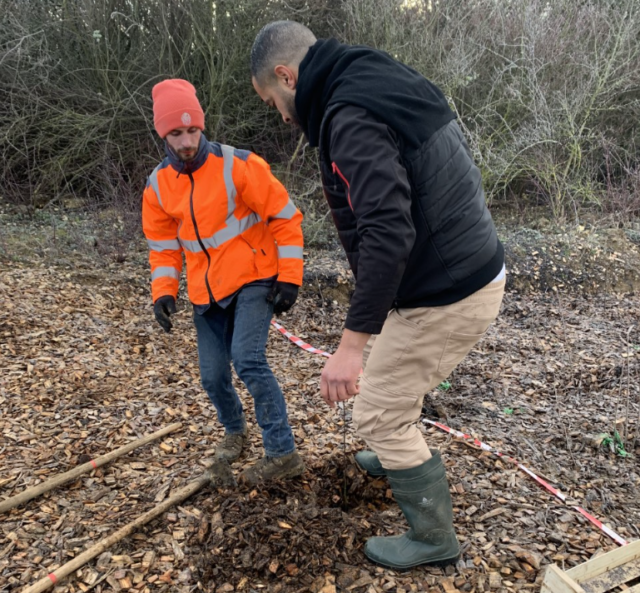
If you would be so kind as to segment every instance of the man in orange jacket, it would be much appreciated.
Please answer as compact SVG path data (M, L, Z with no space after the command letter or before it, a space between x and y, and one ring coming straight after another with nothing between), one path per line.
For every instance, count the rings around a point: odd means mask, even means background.
M155 129L165 141L166 158L150 174L143 196L143 227L150 249L153 300L156 319L165 331L170 332L184 256L186 261L188 295L193 306L202 383L225 429L225 435L215 454L216 460L228 463L239 458L247 439L247 426L242 404L232 384L230 362L253 397L257 421L262 430L265 457L241 473L240 480L250 484L270 479L295 477L306 469L296 450L282 392L266 360L265 349L272 314L287 311L294 303L302 281L303 261L302 215L292 202L282 184L273 176L267 163L255 154L207 140L203 134L204 114L192 85L185 80L171 79L159 83L152 89Z

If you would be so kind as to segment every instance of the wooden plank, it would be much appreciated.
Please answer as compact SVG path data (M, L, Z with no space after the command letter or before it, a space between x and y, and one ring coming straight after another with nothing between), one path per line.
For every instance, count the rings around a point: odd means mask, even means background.
M541 593L585 593L581 586L579 585L569 577L559 568L555 564L551 564L547 568L544 579L542 584Z
M598 576L581 582L580 584L586 593L604 593L611 590L620 585L636 579L640 574L640 558L635 560L614 568Z
M565 573L576 582L580 583L593 578L622 565L640 558L640 539L627 545L602 555L570 569Z

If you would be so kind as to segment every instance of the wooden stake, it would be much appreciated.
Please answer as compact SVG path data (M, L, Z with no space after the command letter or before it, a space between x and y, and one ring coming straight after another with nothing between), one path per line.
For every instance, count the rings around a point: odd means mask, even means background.
M108 536L72 560L40 580L24 589L20 593L39 593L48 589L58 583L59 580L67 576L131 533L137 528L145 524L160 515L174 505L183 501L195 493L205 485L209 483L210 479L204 475L189 483L163 502L112 534Z
M79 466L69 471L54 477L15 496L0 502L0 513L7 511L42 494L83 474L93 470L133 450L154 440L178 429L183 425L180 423L175 423L153 433Z

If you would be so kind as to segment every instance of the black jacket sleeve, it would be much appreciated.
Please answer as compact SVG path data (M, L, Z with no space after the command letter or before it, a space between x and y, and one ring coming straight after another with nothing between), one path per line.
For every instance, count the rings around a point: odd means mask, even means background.
M355 289L345 325L350 330L374 334L379 334L396 295L416 235L411 213L411 190L392 131L362 108L346 105L333 115L328 128L328 153L333 171L344 184L348 201L356 220L359 239Z

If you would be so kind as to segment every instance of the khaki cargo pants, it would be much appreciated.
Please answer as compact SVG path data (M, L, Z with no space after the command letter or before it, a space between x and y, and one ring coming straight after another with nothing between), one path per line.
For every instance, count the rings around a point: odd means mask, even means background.
M395 309L390 312L379 335L371 337L364 353L364 372L360 382L360 392L355 398L353 420L357 433L378 456L384 468L393 470L417 467L429 459L431 454L422 434L416 424L420 417L424 396L443 381L481 338L498 315L504 292L505 278L493 282L461 301L447 306L404 309Z

